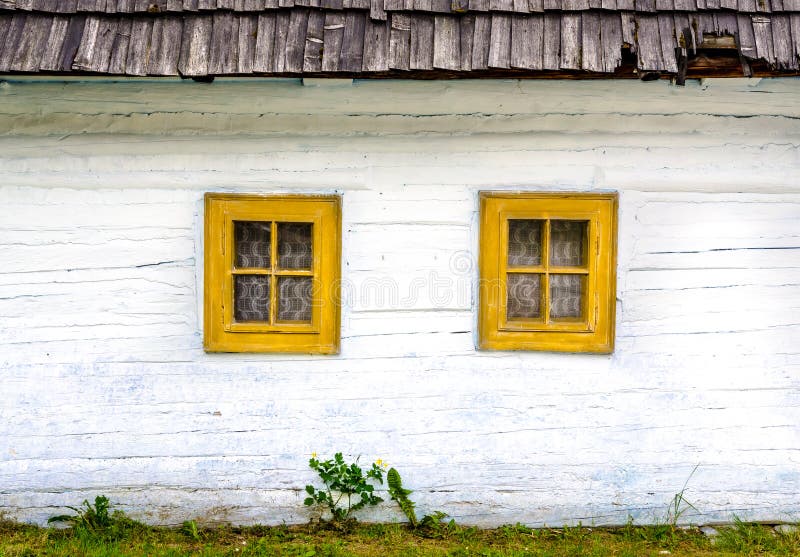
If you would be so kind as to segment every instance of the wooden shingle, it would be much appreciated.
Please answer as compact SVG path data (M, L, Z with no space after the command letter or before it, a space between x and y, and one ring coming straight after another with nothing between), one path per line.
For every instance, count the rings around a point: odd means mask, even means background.
M200 76L207 75L212 31L212 16L203 16L201 17L184 17L183 34L181 41L181 48L178 65L178 70L182 75L191 76Z
M704 35L736 37L744 72L748 72L746 60L762 59L778 71L800 72L800 0L0 0L0 22L0 71L92 72L119 75L300 75L304 73L382 74L392 71L427 72L487 72L497 75L545 70L612 74L623 64L623 48L637 57L636 68L648 72L678 73L680 60L695 57Z
M411 24L410 17L405 14L395 13L391 15L391 22L389 42L389 65L390 69L405 70L410 70L410 56Z

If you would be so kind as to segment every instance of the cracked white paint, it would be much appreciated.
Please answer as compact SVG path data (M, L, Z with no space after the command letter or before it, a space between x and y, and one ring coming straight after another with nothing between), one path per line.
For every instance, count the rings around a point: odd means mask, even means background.
M142 81L41 82L22 80L0 84L0 470L0 513L37 523L101 492L138 518L172 525L188 518L245 523L305 522L301 490L313 477L305 464L311 451L380 457L399 468L423 510L442 509L463 523L617 523L664 518L667 504L699 463L685 495L703 514L684 514L691 521L800 519L800 98L800 80L709 81L680 88L663 83L549 81L357 82L350 88L301 87L293 80L197 83ZM613 356L475 351L477 192L490 189L620 190L617 347ZM344 308L340 356L205 354L202 350L202 196L205 191L278 192L340 192L343 196L343 277L355 293ZM399 519L388 505L368 517ZM451 280L449 297L434 287L437 280Z

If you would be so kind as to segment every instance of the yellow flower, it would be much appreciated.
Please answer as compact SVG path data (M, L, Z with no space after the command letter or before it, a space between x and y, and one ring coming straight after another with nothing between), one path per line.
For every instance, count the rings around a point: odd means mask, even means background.
M317 458L317 454L316 452L312 452L311 455L313 459L316 459Z
M384 462L382 459L378 459L377 458L376 463L379 467L384 468L388 467L388 463Z

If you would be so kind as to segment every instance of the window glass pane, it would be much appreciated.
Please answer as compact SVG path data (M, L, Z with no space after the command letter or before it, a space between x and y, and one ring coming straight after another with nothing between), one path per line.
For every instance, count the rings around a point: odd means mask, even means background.
M270 298L269 294L270 286L270 277L258 275L234 275L234 320L239 321L258 321L269 322Z
M541 288L541 276L537 274L511 273L507 275L507 319L522 318L536 318L540 317Z
M278 321L311 321L312 313L312 277L279 277L278 282Z
M552 319L567 318L578 318L582 317L584 303L583 305L582 300L584 289L584 279L582 275L555 274L551 274L549 278L550 280L550 316Z
M537 266L541 265L541 251L542 221L538 220L508 220L508 266Z
M551 220L550 225L550 265L555 266L581 266L585 264L584 249L588 221Z
M271 222L246 222L234 221L235 247L235 266L241 268L270 268Z
M279 267L285 269L310 269L312 265L312 223L278 223L278 253Z

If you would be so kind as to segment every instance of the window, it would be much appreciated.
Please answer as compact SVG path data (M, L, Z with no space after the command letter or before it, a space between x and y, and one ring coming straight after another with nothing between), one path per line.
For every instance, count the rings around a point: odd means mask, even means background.
M337 353L339 345L340 203L337 196L268 196L221 194L205 194L205 270L204 347L210 352L278 352Z
M481 194L479 335L481 348L499 350L534 350L609 353L613 351L614 333L617 194L560 194L495 192Z

